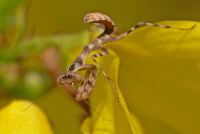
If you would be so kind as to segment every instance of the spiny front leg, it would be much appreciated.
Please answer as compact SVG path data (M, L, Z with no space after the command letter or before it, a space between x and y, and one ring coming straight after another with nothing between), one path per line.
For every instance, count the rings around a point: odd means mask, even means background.
M112 41L116 41L121 39L128 35L128 34L138 28L145 26L153 26L162 28L166 28L170 29L171 27L171 29L184 30L189 30L193 29L196 25L191 26L193 27L187 28L180 28L166 25L154 23L146 22L139 22L139 23L131 28L126 32L119 35L120 36L114 37L112 35L111 40Z
M85 64L82 69L85 70L86 70L85 76L83 82L82 81L80 88L79 86L76 96L75 100L76 99L77 101L86 100L88 98L92 91L94 87L96 82L97 72L96 66L92 64Z

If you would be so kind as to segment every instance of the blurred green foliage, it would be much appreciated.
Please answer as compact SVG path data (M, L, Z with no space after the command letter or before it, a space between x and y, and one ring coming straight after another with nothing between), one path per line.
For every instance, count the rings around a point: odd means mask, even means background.
M16 18L15 14L14 16L14 12L16 9L16 7L20 5L22 1L23 0L16 0L12 1L6 0L1 0L0 3L0 21L1 19L0 24L0 31L2 31L7 30L5 29L9 27L8 26L15 24Z
M22 29L26 26L24 24L22 28L19 24L17 20L25 17L26 6L30 6L23 1L18 0L12 1L2 0L0 3L0 16L2 21L0 23L1 30L0 35L0 94L4 96L11 96L27 98L32 99L36 98L42 95L42 94L56 86L56 78L60 71L60 66L66 67L66 63L60 61L66 61L69 53L66 51L70 51L78 46L80 46L83 42L87 43L89 35L86 31L79 34L68 35L66 34L55 34L54 36L40 37L33 37L24 33ZM12 24L8 21L13 19ZM73 45L66 45L68 44L75 44Z

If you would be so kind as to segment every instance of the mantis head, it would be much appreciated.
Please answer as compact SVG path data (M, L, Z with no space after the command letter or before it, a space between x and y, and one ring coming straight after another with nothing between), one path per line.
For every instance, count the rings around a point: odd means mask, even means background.
M67 73L69 74L60 75L57 79L57 83L61 84L62 85L74 85L80 83L82 80L80 75L73 73Z

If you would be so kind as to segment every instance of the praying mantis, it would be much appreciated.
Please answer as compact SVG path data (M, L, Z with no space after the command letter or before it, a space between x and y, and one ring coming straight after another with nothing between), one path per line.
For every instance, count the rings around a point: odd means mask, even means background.
M147 22L140 22L135 25L135 26L131 27L128 31L123 33L116 36L115 33L117 29L114 22L113 21L110 17L105 14L99 12L95 12L93 13L89 13L84 16L84 23L96 23L100 24L104 26L104 30L101 34L88 44L84 46L83 50L80 54L69 67L66 74L62 75L61 75L57 78L57 82L62 85L79 85L76 95L75 99L78 101L85 100L87 100L95 86L97 74L97 71L98 67L99 67L102 72L106 78L110 81L112 81L111 79L96 60L97 57L105 56L109 54L109 49L104 45L105 43L117 41L124 38L125 37L131 32L141 27L146 26L153 26L163 28L170 28L182 30L188 30L194 27L194 26L190 28L178 28L160 24ZM102 51L101 52L93 54L91 58L98 66L97 66L94 64L86 64L85 62L89 54L98 50ZM77 72L79 71L85 71L85 74L83 79Z

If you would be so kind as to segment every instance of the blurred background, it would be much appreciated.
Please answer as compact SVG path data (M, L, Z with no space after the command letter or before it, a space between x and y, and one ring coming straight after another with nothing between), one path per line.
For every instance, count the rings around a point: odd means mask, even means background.
M152 1L146 0L126 0L122 1L110 0L109 1L103 0L94 0L96 1L88 0L83 1L81 0L72 0L74 1L66 0L57 0L56 2L53 0L32 0L28 12L28 25L28 31L35 27L35 34L45 35L46 34L57 31L60 32L77 32L83 30L87 26L83 22L83 17L86 13L90 12L94 12L98 11L103 12L111 16L114 20L119 29L126 30L135 24L140 21L148 21L153 22L167 20L200 20L199 7L199 0L189 0L191 1L183 0L150 0Z
M56 83L56 79L58 75L66 71L67 63L69 59L69 56L74 49L85 44L89 41L90 37L89 33L86 31L90 26L83 23L83 17L86 13L99 11L108 14L115 22L120 31L125 31L140 21L145 21L154 22L166 20L187 20L200 21L200 9L199 7L200 1L196 0L169 0L165 1L159 0L142 0L138 1L134 0L125 0L121 1L111 0L84 0L56 0L16 0L12 1L2 0L0 2L0 100L1 107L8 99L19 98L23 98L32 100L39 99L52 90L58 87ZM58 100L52 101L52 105L57 105L57 102L59 102L59 97L54 97ZM50 102L43 100L45 106ZM78 108L80 112L78 114L85 113ZM64 104L61 104L61 109Z

